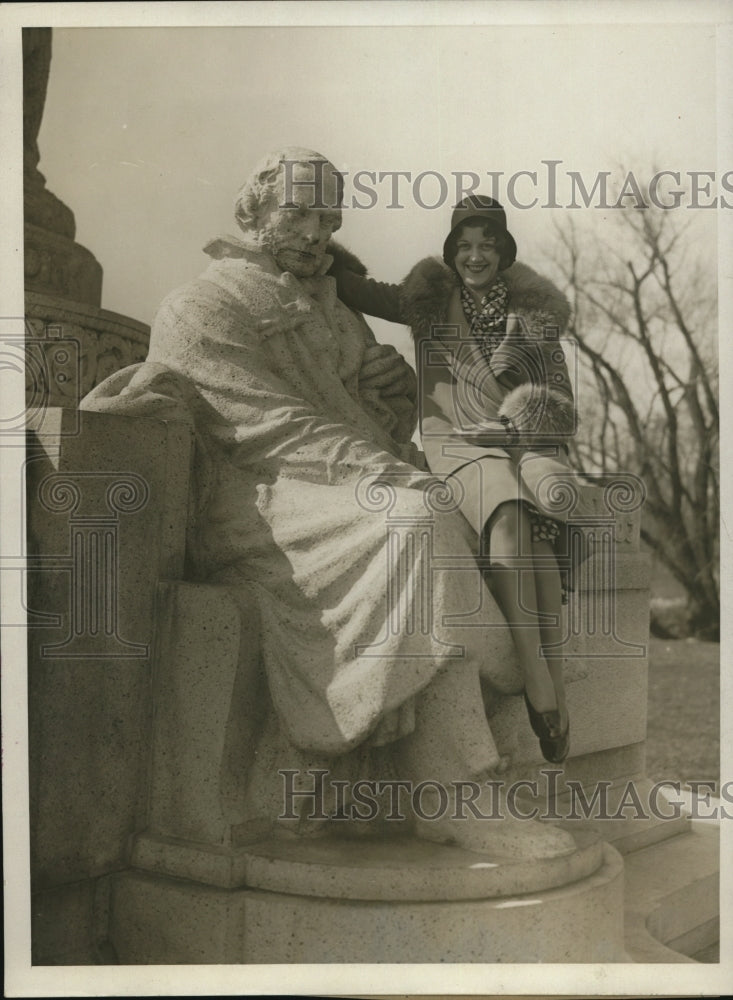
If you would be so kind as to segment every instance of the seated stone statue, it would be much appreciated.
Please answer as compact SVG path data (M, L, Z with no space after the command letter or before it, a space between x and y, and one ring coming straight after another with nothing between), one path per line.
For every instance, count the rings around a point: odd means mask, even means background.
M334 828L327 817L346 801L357 778L429 782L420 812L409 819L419 836L502 857L549 857L572 852L575 843L565 831L532 821L485 819L500 810L485 803L486 785L501 759L487 718L496 695L520 693L522 684L511 635L475 564L473 532L440 480L430 474L411 439L415 426L415 376L394 350L379 345L363 318L337 299L329 242L341 223L339 174L323 156L304 149L284 149L265 158L242 188L235 209L242 236L215 238L206 248L213 259L202 275L167 296L153 324L148 362L114 375L86 397L83 408L189 418L197 432L196 517L189 538L190 579L225 586L239 599L243 616L259 615L263 673L236 695L250 701L249 759L242 760L244 813L298 833ZM328 772L323 806L309 822L311 799L294 797L298 820L283 809L283 769L296 778L292 788L312 788L314 768ZM480 608L484 627L461 628L455 621L470 608ZM477 782L482 788L467 809L463 782ZM449 808L433 809L427 801L444 788ZM451 569L435 570L439 558L448 556Z

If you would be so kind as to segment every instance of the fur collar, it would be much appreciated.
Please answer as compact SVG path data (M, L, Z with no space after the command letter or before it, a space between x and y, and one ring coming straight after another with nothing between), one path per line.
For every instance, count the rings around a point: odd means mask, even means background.
M458 276L437 257L428 257L419 262L410 272L401 284L401 297L403 312L415 338L429 336L431 327L446 322L448 306L451 296L460 283ZM546 326L557 327L562 334L571 315L567 298L555 285L526 265L516 263L502 273L509 290L508 310L523 319L525 327L532 336L540 339Z

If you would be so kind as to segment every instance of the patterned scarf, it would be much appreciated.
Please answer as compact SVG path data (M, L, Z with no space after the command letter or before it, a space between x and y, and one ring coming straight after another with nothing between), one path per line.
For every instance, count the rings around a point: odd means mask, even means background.
M463 311L470 328L471 335L478 341L483 356L488 360L503 340L506 330L508 291L508 286L500 276L482 300L480 310L476 306L474 300L469 291L462 285L460 291Z

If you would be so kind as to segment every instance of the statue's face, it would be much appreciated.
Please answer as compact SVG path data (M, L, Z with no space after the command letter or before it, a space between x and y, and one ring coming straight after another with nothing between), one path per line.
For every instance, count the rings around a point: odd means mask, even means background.
M338 178L330 164L325 164L322 174L322 185L314 185L314 168L312 164L295 164L292 169L292 182L285 191L285 176L281 175L273 198L258 216L260 241L269 251L282 271L287 271L298 277L309 277L319 272L324 260L327 245L331 236L341 226L341 209L333 207L339 204Z

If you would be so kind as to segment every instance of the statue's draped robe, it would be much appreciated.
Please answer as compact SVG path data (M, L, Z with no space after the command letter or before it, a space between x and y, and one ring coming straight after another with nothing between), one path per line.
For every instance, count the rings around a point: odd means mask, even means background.
M228 585L256 604L261 624L263 660L275 715L289 745L310 754L343 755L357 747L382 745L409 733L413 724L413 698L450 659L448 651L472 662L497 691L514 692L521 688L510 632L474 565L475 535L460 513L435 511L445 499L441 482L425 471L422 456L411 442L415 405L404 397L382 398L377 391L359 391L359 372L366 347L376 342L365 321L336 298L334 278L323 276L302 280L278 271L272 259L237 242L212 244L220 255L200 277L167 296L154 322L147 363L111 377L84 400L84 408L124 413L171 414L166 401L175 400L193 420L197 432L199 511L191 536L189 557L196 580ZM444 623L444 616L464 614L481 606L487 629ZM413 593L427 579L430 608L414 606ZM433 570L433 557L450 557L460 570ZM418 520L426 530L415 533Z

